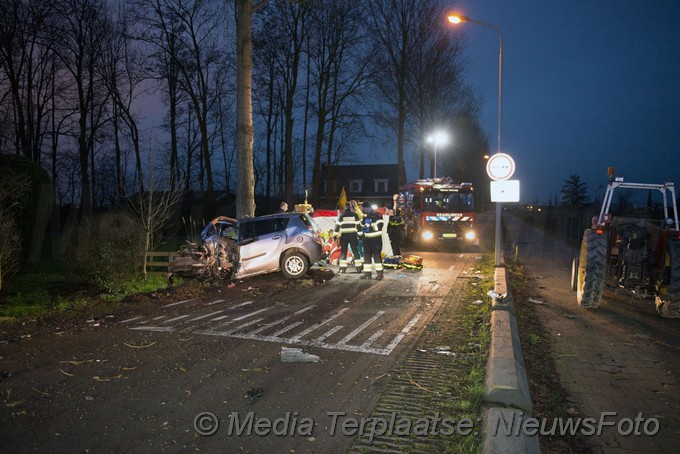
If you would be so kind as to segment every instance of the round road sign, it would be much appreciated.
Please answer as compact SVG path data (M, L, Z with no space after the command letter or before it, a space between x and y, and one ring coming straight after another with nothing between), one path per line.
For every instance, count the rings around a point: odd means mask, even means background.
M515 173L515 163L513 159L510 155L503 153L496 153L489 158L486 168L487 173L492 180L499 181L503 181L509 179Z

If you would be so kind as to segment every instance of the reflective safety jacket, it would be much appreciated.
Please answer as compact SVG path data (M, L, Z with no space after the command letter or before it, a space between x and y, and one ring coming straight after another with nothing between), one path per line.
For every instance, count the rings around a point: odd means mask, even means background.
M381 236L384 223L383 217L375 211L371 211L370 213L365 215L365 216L361 222L362 229L360 230L365 238L375 238Z
M340 233L340 235L347 234L357 234L361 222L359 217L356 213L349 210L344 210L338 217L335 223L334 230L336 233Z
M404 227L404 221L402 216L400 215L393 215L389 217L388 230L389 231L395 231L399 229Z

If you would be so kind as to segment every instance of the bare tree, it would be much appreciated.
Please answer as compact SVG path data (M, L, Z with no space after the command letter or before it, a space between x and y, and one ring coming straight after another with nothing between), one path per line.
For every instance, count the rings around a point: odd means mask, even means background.
M112 118L115 154L116 184L119 196L122 200L125 187L121 145L121 128L125 127L125 135L131 142L135 157L135 168L141 191L144 191L144 177L143 173L138 122L134 111L134 107L140 94L144 93L142 85L147 76L143 63L144 58L132 41L127 11L123 9L118 12L117 21L110 21L104 41L101 61L99 66L103 83L111 98L112 108Z
M162 239L163 232L169 220L175 213L176 206L182 199L184 192L170 189L169 184L163 183L164 179L159 176L155 168L158 164L155 159L154 145L149 145L147 152L147 163L146 180L140 186L145 188L129 198L131 208L140 221L144 231L145 249L147 253L158 247ZM147 255L145 254L142 268L144 280L147 276Z
M350 118L356 119L356 99L362 92L367 83L368 67L371 57L365 44L365 30L361 20L362 6L350 0L340 0L316 9L313 16L312 27L313 35L311 40L309 57L312 61L311 77L315 92L316 133L312 193L312 205L318 205L321 188L321 167L323 146L326 141L326 153L325 160L328 167L327 181L332 181L332 168L334 161L334 137L341 125ZM333 194L334 185L328 184L327 198Z
M43 142L49 132L50 108L52 93L50 83L54 76L54 69L52 51L45 43L50 35L50 26L54 13L51 2L39 0L30 1L22 0L1 0L0 5L0 69L4 77L4 83L0 83L0 90L7 93L8 97L3 101L12 108L13 129L5 132L11 134L7 138L23 156L36 162L40 162Z
M398 176L404 175L404 150L407 109L407 84L409 73L412 68L411 58L414 46L418 21L421 17L420 10L426 7L428 2L420 0L374 0L367 4L373 31L374 45L382 50L373 61L375 65L375 84L380 92L382 98L396 113L397 155ZM388 125L393 124L389 118L382 117L382 123Z
M74 85L74 101L78 117L78 126L75 132L78 146L80 175L80 198L81 216L89 214L93 205L92 190L94 147L98 132L106 120L104 115L108 96L106 90L103 90L95 68L96 64L101 57L103 40L106 27L103 23L108 19L105 5L95 0L64 0L57 8L60 27L60 39L55 45L56 52L63 64L66 73Z

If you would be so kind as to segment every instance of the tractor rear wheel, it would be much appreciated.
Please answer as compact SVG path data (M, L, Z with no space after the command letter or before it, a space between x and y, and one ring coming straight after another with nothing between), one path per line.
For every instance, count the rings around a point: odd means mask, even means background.
M580 306L586 308L598 308L604 287L606 270L606 260L607 244L605 235L594 230L585 230L582 243L579 260L577 287L577 301Z
M656 299L656 305L658 313L663 317L672 318L680 318L680 239L677 237L668 237L665 259L666 261L665 265L668 269L668 289L667 294L661 295L657 294Z

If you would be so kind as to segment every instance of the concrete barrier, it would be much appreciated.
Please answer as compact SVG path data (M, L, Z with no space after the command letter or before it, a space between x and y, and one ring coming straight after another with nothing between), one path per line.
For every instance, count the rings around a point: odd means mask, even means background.
M526 435L522 430L521 421L523 417L530 417L532 412L532 403L524 363L512 296L507 281L505 268L497 267L494 274L496 297L492 299L491 331L491 343L486 375L484 400L485 406L482 450L486 453L540 453L538 437ZM509 421L512 428L509 434L506 429Z

